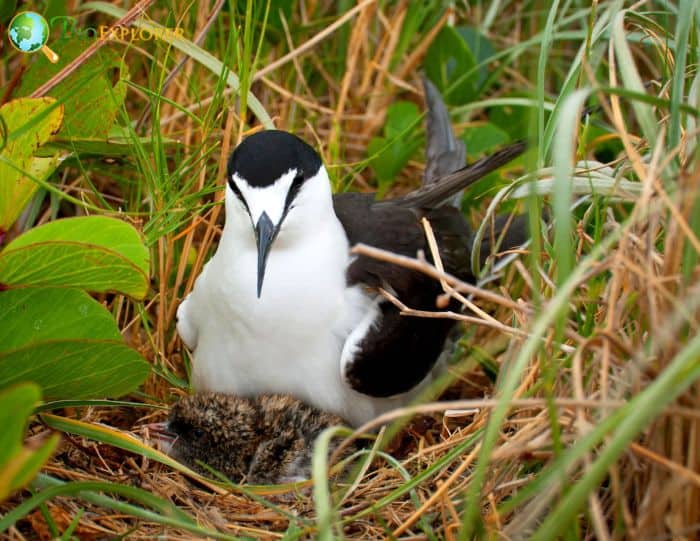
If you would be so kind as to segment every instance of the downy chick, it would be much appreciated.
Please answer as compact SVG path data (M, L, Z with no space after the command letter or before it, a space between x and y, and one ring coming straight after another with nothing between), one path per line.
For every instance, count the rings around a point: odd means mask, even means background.
M287 395L263 395L253 398L247 398L215 392L204 392L184 397L172 407L166 430L175 438L168 453L178 460L203 473L209 473L197 463L202 462L238 483L267 484L296 482L310 477L311 461L315 439L327 427L347 424L340 417L321 411Z

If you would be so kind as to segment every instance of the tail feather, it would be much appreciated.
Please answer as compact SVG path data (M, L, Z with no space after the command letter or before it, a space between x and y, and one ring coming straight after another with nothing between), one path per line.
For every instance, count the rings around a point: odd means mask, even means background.
M455 137L447 109L440 93L429 79L424 78L423 82L427 112L426 166L423 178L423 186L429 186L440 180L440 178L464 167L466 163L466 148L465 143ZM451 202L454 206L458 206L461 199L461 193L457 192L453 197Z
M375 204L380 205L389 204L413 208L424 208L437 207L446 201L486 175L511 161L523 153L527 147L527 142L519 141L502 148L498 151L454 172L436 179L435 181L401 197L379 201Z

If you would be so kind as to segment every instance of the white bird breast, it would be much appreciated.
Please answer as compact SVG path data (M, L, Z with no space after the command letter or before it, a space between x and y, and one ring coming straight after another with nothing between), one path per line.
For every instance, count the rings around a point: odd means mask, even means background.
M342 405L351 391L343 383L340 373L340 357L345 338L364 314L355 313L360 307L346 302L347 289L345 279L349 255L349 246L343 229L333 212L330 188L325 169L321 168L319 174L305 182L270 251L261 298L256 297L257 250L250 218L244 207L228 186L226 190L226 224L218 249L196 281L193 291L178 309L178 331L194 352L194 388L251 396L263 393L289 393L329 411L348 415ZM279 191L277 182L261 198L261 189L246 192L240 183L240 188L252 213L266 211L274 221L269 202L274 195L283 201L286 196ZM291 183L291 178L281 177L279 185ZM259 211L258 203L266 203Z
M363 395L351 389L342 376L344 363L351 362L364 334L376 321L379 312L375 298L366 294L360 285L346 287L346 272L350 260L347 236L333 209L330 185L325 168L321 167L318 174L305 182L286 217L269 254L261 297L257 298L257 250L251 218L230 187L226 188L226 224L218 249L195 282L193 290L178 308L178 332L193 352L193 382L195 388L251 396L267 393L284 393L344 418L354 425L361 424L382 412L405 404L422 389L423 384L403 395L382 399ZM265 212L275 221L278 202L286 199L286 193L281 187L294 179L288 173L268 188L245 190L247 183L237 184L253 214Z

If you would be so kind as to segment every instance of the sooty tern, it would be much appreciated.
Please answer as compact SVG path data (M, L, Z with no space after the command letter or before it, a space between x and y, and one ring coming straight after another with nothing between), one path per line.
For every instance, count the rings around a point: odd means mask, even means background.
M267 393L286 393L358 425L387 410L406 404L417 394L429 377L455 321L449 319L407 317L377 292L380 286L394 294L411 308L434 311L441 288L437 282L420 273L366 257L351 257L350 248L359 242L414 258L419 250L430 253L420 219L427 216L437 239L444 270L464 280L474 280L470 270L472 234L464 217L451 202L467 185L523 153L525 144L514 144L465 168L463 144L454 138L445 106L435 88L426 81L426 100L428 104L428 163L422 188L396 199L376 201L373 194L357 193L332 194L327 172L317 152L297 136L278 130L261 131L243 140L230 156L225 198L226 222L217 250L178 309L178 332L193 354L193 382L196 389L250 396ZM500 248L514 247L525 241L523 220L505 236ZM487 253L497 232L483 241Z

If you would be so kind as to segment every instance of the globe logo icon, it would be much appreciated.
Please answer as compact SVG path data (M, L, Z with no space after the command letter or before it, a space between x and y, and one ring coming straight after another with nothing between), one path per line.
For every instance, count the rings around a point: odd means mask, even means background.
M36 12L28 11L17 14L11 21L8 28L8 34L10 42L18 51L25 53L33 53L41 50L52 63L58 62L58 55L46 46L50 33L49 26L45 18Z

